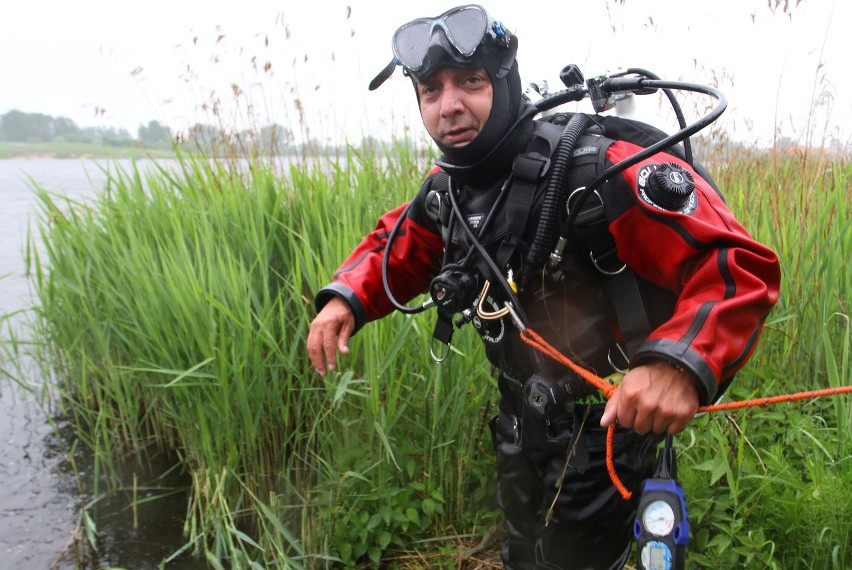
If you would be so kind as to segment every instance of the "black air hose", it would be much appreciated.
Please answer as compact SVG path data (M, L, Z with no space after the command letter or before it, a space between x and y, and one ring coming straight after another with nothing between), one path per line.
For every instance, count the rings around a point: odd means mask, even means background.
M537 268L543 264L553 247L557 239L557 227L560 211L564 204L565 198L565 186L573 153L578 139L587 126L589 119L585 114L578 113L573 115L564 129L553 154L551 175L549 179L536 236L531 246L526 259L528 268Z
M681 107L671 89L663 89L663 92L669 100L678 122L679 128L684 130L687 126L686 121ZM689 164L694 167L692 148L690 139L688 136L683 142L685 161ZM629 74L637 74L655 80L661 80L659 76L647 70L639 68L629 68L626 72Z
M567 218L560 231L560 235L564 237L568 235L583 204L596 189L615 175L633 166L655 154L666 150L681 142L712 123L724 112L727 106L727 99L721 91L713 87L689 83L639 79L635 78L615 78L606 80L603 85L608 91L630 91L638 88L681 89L710 95L717 100L716 106L708 113L690 125L667 137L605 169L577 198Z

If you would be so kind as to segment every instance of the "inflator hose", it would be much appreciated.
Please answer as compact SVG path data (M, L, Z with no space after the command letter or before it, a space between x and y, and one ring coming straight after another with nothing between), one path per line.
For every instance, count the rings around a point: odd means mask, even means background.
M662 90L669 101L677 119L678 123L680 129L685 129L687 126L684 114L680 105L671 89L666 88ZM682 141L684 152L685 161L692 166L694 166L691 139L688 137ZM662 80L659 76L647 70L640 68L628 68L625 73L632 74L637 74L653 80Z
M665 150L686 139L715 121L727 109L727 98L722 92L713 87L689 83L639 79L633 78L615 78L606 80L603 87L612 92L619 91L627 91L645 88L674 89L683 89L712 96L717 100L715 107L708 113L690 125L623 160L609 167L592 182L585 189L578 197L566 220L563 224L560 235L564 237L568 235L580 210L582 205L595 190L613 176L657 153Z
M578 139L585 129L589 122L589 117L582 113L578 113L573 115L565 127L557 144L557 148L553 154L552 170L541 211L540 220L534 240L527 255L527 267L537 268L544 262L555 244L557 237L557 225L560 212L565 200L565 184L570 168L573 153Z

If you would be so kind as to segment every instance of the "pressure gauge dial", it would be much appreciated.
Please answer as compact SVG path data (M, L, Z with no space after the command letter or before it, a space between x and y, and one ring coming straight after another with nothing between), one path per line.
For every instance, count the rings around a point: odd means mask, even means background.
M675 524L675 516L673 508L668 502L661 500L655 500L647 505L641 515L644 528L653 535L659 537L668 536L673 531Z
M674 478L676 472L675 453L669 436L665 447L660 451L655 476L644 481L634 524L634 534L637 540L638 570L685 570L686 549L689 541L689 527L683 490Z

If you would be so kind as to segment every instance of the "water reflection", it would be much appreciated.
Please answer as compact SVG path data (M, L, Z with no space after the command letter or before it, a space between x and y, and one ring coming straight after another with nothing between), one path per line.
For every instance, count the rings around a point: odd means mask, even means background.
M5 385L0 402L0 417L3 424L3 437L0 449L3 458L0 464L0 479L3 483L0 495L0 546L6 568L50 568L69 543L70 531L74 526L79 506L79 496L66 457L67 445L56 437L32 398L23 396Z
M116 566L131 569L157 569L162 561L171 557L181 546L189 480L182 473L170 469L172 462L161 456L153 455L145 465L129 464L120 475L123 487L107 492L103 487L103 481L98 481L94 471L92 457L79 446L75 451L75 484L81 489L103 489L97 496L87 498L86 510L97 528L97 551L92 551L84 541L73 541L62 555L63 570L75 568L84 560L89 567ZM206 564L191 557L188 551L169 564L167 568L191 570L207 568ZM84 535L86 531L85 521L80 520L76 532ZM69 436L64 443L72 442Z

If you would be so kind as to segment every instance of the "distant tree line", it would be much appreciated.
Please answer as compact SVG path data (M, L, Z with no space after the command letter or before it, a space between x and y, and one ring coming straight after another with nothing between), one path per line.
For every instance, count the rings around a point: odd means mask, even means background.
M40 113L28 113L17 110L12 110L0 116L0 140L14 142L37 142L44 143L59 142L104 144L114 146L131 146L140 144L144 146L169 146L172 136L168 128L155 121L151 121L148 125L139 127L138 138L134 139L126 129L114 127L80 127L71 119L64 117L55 117Z
M0 141L50 143L57 142L101 144L120 147L140 146L147 148L170 148L174 143L209 152L238 151L259 150L273 154L284 154L293 150L294 136L290 129L277 124L260 127L256 132L248 130L232 132L208 125L196 124L186 132L176 134L167 126L153 120L146 125L139 125L135 139L125 128L107 127L80 127L71 119L64 117L55 117L39 113L28 113L17 110L12 110L0 116Z

